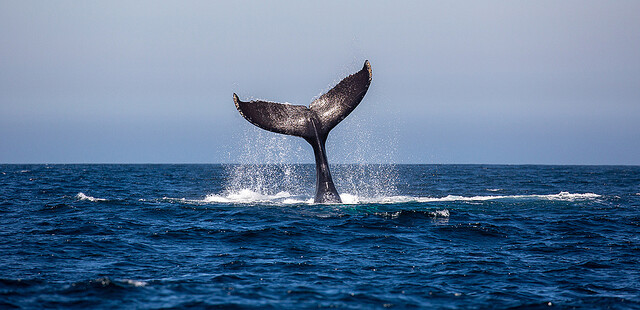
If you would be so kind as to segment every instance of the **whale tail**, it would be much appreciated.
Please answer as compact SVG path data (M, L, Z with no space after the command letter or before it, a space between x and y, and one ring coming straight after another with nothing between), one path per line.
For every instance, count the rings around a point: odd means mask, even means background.
M309 106L285 104L258 100L246 102L241 101L234 92L233 98L237 109L243 117L256 126L269 131L306 138L316 136L310 121L315 119L318 133L326 137L329 131L350 114L362 100L371 82L372 73L370 63L366 60L362 70L345 78L333 88L312 102Z
M372 74L370 63L366 60L363 67L360 71L345 78L334 87L312 102L309 106L285 104L258 100L242 102L234 92L233 97L237 109L243 117L256 126L273 132L301 137L311 144L315 153L317 178L316 202L340 202L340 198L333 184L330 174L326 157L325 144L329 132L353 111L361 101L366 93L371 82Z

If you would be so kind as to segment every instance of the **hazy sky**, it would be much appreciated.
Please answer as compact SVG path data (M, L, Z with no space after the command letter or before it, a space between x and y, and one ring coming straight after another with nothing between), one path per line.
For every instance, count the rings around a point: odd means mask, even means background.
M347 75L360 69L365 59L371 60L374 80L362 103L328 138L329 162L467 163L550 164L640 164L640 1L280 1L171 1L4 1L0 2L0 163L203 163L236 162L249 150L276 143L305 161L312 161L311 148L300 139L283 139L254 127L237 114L231 97L235 91L243 99L259 98L305 105Z

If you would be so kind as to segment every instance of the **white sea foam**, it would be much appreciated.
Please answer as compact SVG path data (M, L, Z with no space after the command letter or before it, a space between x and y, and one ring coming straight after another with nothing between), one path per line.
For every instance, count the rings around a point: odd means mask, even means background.
M164 200L174 201L183 203L204 204L212 203L233 204L257 204L255 203L282 205L301 204L314 204L314 198L301 195L293 195L288 192L284 191L279 192L273 195L265 194L247 189L221 194L209 194L203 199L195 199L177 198L163 197ZM396 198L402 196L387 197L369 198L347 193L340 194L342 205L353 205L369 203L391 203L415 201L415 199Z
M144 281L140 281L128 279L122 279L124 280L120 280L124 283L134 287L143 287L147 285L148 283Z
M261 193L253 191L249 189L243 189L236 192L230 192L224 195L209 194L201 201L205 203L261 203L276 202L287 204L303 203L307 201L297 199L287 192L283 191L279 192L274 195L261 194Z
M600 195L593 193L576 194L567 192L561 192L557 194L539 195L500 195L478 196L469 196L469 197L453 195L449 195L445 197L438 198L426 197L420 197L415 200L419 202L456 201L479 201L496 200L515 199L520 200L524 199L529 200L548 200L567 201L586 200L595 199L601 197Z
M96 198L91 196L89 196L81 192L79 192L76 196L77 199L82 200L87 200L93 202L103 201L107 201L107 199L100 198Z
M340 197L343 203L346 204L358 204L361 202L358 196L346 193L345 194L341 194Z
M248 189L242 189L242 190L220 194L209 194L203 199L193 199L177 198L163 197L164 200L175 201L184 203L203 204L215 203L230 204L254 204L258 203L267 204L281 204L285 205L296 204L304 204L313 203L313 199L306 199L303 197L296 196L284 191L279 192L273 195L264 194Z
M340 195L342 201L341 205L376 204L398 204L414 202L422 203L439 202L467 202L472 203L493 200L541 200L564 201L572 201L593 200L602 196L594 193L577 193L561 192L557 194L537 195L497 195L471 196L449 195L442 197L389 196L371 197L365 197L348 193L344 193ZM301 195L293 195L288 192L282 191L273 195L265 194L247 189L241 189L243 190L221 194L209 194L203 199L168 198L164 197L163 199L186 203L203 204L215 203L230 204L254 204L258 203L280 205L303 204L313 204L313 197L308 197ZM90 197L92 200L97 198Z
M450 214L449 210L445 209L443 210L438 210L434 211L435 216L442 217L449 217L450 215Z
M445 209L441 210L429 211L427 211L432 217L437 218L446 218L447 222L450 215L450 214L449 210ZM385 216L385 217L396 218L400 217L403 213L405 211L398 211L394 212L377 212L373 214L375 214Z

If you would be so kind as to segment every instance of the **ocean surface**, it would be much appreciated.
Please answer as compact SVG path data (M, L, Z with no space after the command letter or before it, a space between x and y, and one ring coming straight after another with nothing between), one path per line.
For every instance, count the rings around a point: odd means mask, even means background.
M135 308L139 309L240 308L258 309L341 308L361 309L398 308L484 309L489 308L583 308L640 309L640 166L393 165L336 165L331 168L344 204L313 204L314 165L0 165L0 309L23 308Z

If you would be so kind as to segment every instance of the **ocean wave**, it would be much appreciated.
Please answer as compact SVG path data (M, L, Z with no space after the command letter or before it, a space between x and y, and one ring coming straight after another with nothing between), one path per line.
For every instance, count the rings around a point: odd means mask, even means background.
M578 201L598 199L601 195L593 193L577 193L561 192L557 194L537 195L491 195L471 196L449 195L442 197L389 196L387 197L365 197L353 194L345 193L340 195L342 202L337 205L379 204L396 204L416 202L420 203L441 202L478 202L494 200L540 200L563 201ZM208 204L212 203L231 204L255 204L257 203L279 205L306 204L314 204L313 199L298 195L293 195L285 191L279 192L273 195L260 193L248 189L244 189L239 191L222 194L209 194L203 199L197 199L175 198L163 197L163 200L193 204Z
M79 192L76 196L77 199L82 200L87 200L93 202L107 201L107 199L101 198L96 198L85 194L81 192Z
M360 204L364 203L369 204L391 204L415 202L427 203L430 202L457 202L462 201L469 202L495 200L507 200L511 199L520 200L549 200L566 201L589 200L599 198L602 196L594 193L577 193L561 192L557 194L537 195L491 195L471 196L449 195L442 197L426 197L404 196L376 197L372 198L364 197L359 197L356 195L345 194L341 195L344 204Z
M452 201L476 201L499 200L515 199L518 200L549 200L566 201L589 200L598 198L602 196L594 193L583 193L581 194L565 192L561 192L557 194L537 195L500 195L478 196L465 196L449 195L445 197L436 198L426 197L419 197L414 200L418 202L436 202L441 201L445 202Z

